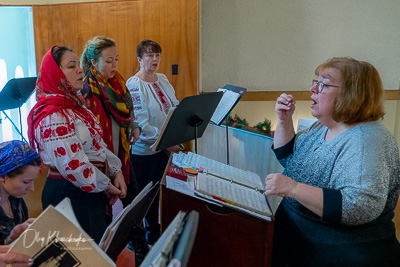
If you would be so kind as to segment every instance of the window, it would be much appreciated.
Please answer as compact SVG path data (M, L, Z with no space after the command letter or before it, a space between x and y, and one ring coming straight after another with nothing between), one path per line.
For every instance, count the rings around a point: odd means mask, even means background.
M36 66L34 40L32 7L0 7L0 37L2 41L0 44L0 92L8 81L13 78L32 77L36 77L37 73ZM2 110L0 113L0 142L16 139L21 140L22 138L11 122L13 122L20 132L20 127L19 108L4 111L11 120L7 119ZM35 103L35 95L34 93L26 103L21 106L21 111L22 133L25 139L27 139L27 117L31 109Z

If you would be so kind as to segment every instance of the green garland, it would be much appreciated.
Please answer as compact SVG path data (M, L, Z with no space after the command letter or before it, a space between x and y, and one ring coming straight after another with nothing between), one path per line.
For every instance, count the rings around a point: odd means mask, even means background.
M271 129L271 121L267 119L266 119L262 122L258 123L254 126L249 125L245 118L240 118L236 113L234 117L233 118L231 114L229 114L227 118L228 118L228 126L241 129L246 130L257 133L262 134L273 137L273 132ZM224 123L225 125L225 120Z

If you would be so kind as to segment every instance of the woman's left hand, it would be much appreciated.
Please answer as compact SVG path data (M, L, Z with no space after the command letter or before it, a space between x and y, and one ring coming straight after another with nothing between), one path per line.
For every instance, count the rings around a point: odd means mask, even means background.
M140 128L134 128L136 129L132 130L130 138L130 144L133 145L137 142L136 141L140 138L140 132L141 134Z
M278 173L275 173L267 175L265 182L265 195L275 195L283 197L293 197L295 194L295 190L298 184L297 182L290 178L282 174Z
M29 218L29 219L22 223L15 226L12 230L10 234L6 239L7 243L8 244L12 243L15 240L28 228L28 226L34 222L35 218Z
M114 177L113 184L113 185L121 191L121 195L120 193L119 198L126 198L127 188L124 177L122 172L117 172Z

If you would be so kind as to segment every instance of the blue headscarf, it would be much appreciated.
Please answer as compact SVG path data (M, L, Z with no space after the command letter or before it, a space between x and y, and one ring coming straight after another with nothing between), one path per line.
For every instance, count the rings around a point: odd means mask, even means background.
M4 176L4 175L9 173L16 169L25 165L35 159L39 158L39 154L29 145L21 141L14 140L11 141L0 143L0 177Z

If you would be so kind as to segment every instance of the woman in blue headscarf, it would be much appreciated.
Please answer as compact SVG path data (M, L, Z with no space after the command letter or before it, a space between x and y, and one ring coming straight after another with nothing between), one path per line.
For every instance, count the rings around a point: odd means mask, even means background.
M40 170L41 162L39 155L27 144L21 141L14 140L6 142L0 143L0 244L8 244L15 240L26 228L28 224L33 222L34 219L28 219L28 212L26 204L22 197L27 193L34 190L34 186L33 182L38 176Z

